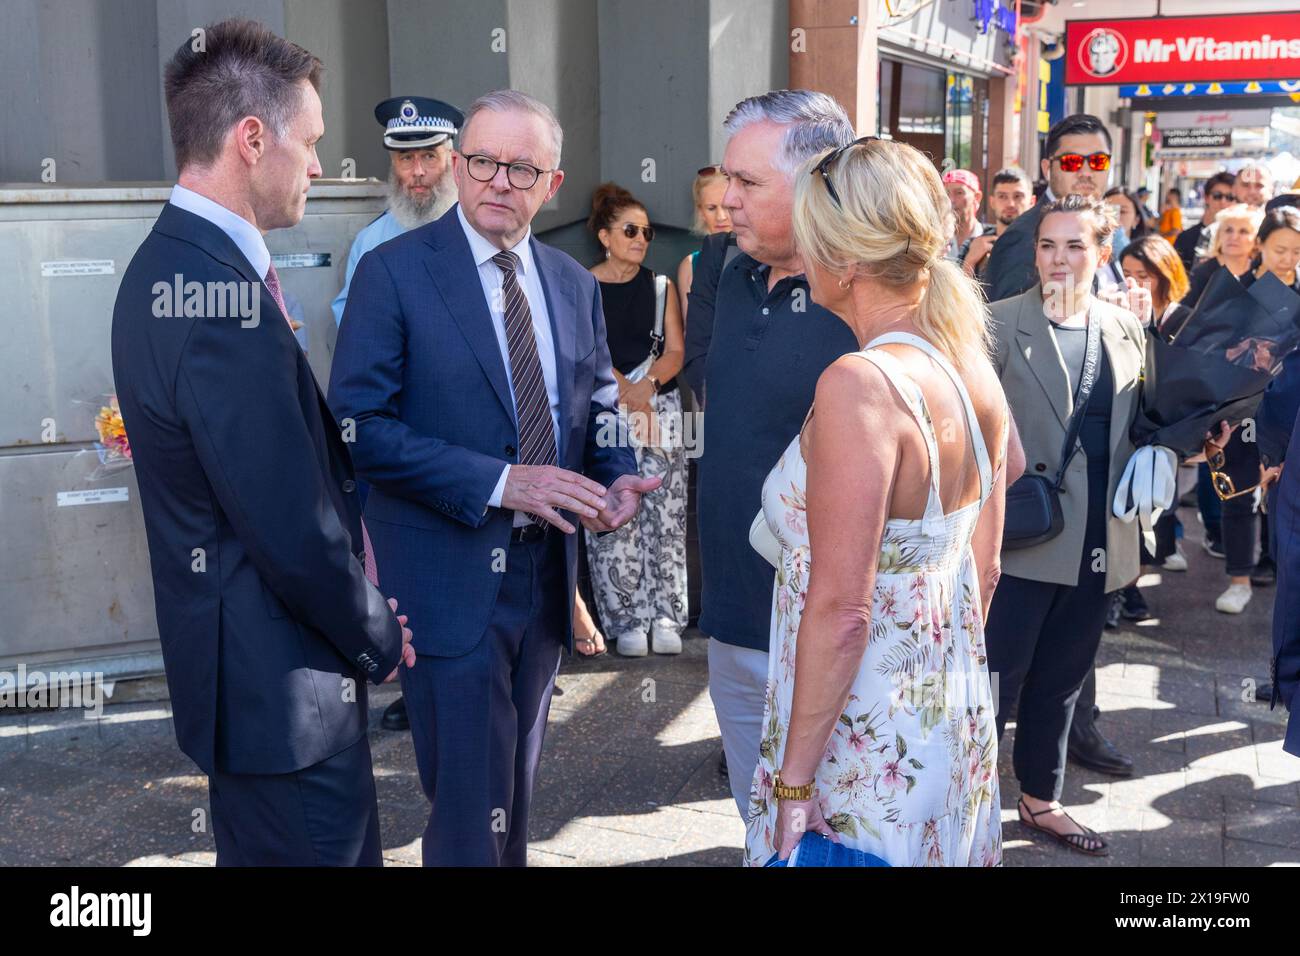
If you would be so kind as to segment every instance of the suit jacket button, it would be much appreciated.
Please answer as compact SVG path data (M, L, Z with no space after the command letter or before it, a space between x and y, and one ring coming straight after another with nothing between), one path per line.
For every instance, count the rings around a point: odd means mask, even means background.
M1043 463L1037 463L1035 466L1035 471L1042 472L1046 471L1046 465Z
M504 446L504 452L506 455L513 456L516 454L515 446L508 444Z
M343 492L348 493L355 491L356 487L356 482L351 479L346 479L342 482L341 487Z

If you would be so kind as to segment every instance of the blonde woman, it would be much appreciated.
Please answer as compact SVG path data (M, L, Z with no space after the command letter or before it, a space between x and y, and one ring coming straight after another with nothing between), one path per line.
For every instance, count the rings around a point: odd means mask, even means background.
M698 170L692 188L695 213L693 233L702 236L732 231L731 215L722 202L727 188L727 180L719 165L709 165ZM687 313L687 299L693 280L694 264L700 253L696 250L682 260L677 271L677 292L680 302L680 310L684 323Z
M1263 218L1263 209L1242 203L1236 203L1221 210L1216 216L1214 231L1207 258L1192 271L1189 277L1190 289L1181 304L1193 310L1211 276L1222 266L1227 266L1234 276L1240 277L1248 271L1256 250L1255 237Z
M942 256L953 224L944 189L932 164L912 146L868 138L827 153L797 182L792 223L813 299L852 327L862 348L833 362L818 380L813 409L764 484L762 506L767 528L781 545L773 601L764 732L751 792L746 861L753 866L789 857L809 830L880 857L892 865L997 865L1001 859L996 730L983 642L983 620L997 580L1005 485L1024 465L1007 459L1008 409L988 355L987 312L974 281Z

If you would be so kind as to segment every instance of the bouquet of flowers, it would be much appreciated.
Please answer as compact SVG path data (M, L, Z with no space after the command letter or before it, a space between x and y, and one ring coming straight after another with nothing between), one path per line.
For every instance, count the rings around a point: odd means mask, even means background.
M1130 435L1137 445L1164 445L1186 458L1201 452L1206 432L1217 432L1217 423L1226 419L1232 426L1252 415L1264 391L1286 355L1300 345L1300 297L1270 272L1246 287L1223 266L1212 277L1190 317L1171 342L1149 334L1142 406Z
M132 465L132 454L116 394L107 395L108 404L100 407L95 417L95 426L98 437L96 448L100 464L90 476L91 480L102 478Z

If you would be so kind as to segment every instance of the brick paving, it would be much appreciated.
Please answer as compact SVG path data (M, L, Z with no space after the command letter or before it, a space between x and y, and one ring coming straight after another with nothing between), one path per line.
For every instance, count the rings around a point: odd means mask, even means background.
M1009 762L1014 727L1004 737L1001 764L1007 866L1142 865L1248 866L1300 864L1300 761L1280 751L1286 712L1247 700L1246 682L1266 680L1272 589L1260 590L1245 613L1234 618L1215 612L1212 600L1226 585L1222 564L1201 551L1195 513L1184 508L1190 571L1147 576L1143 586L1156 619L1107 633L1099 656L1100 728L1136 759L1138 775L1121 781L1070 766L1063 800L1079 820L1103 832L1113 847L1109 858L1091 859L1028 834L1015 820L1016 787ZM529 857L531 865L651 865L728 866L737 864L744 830L717 769L720 741L707 689L706 641L692 632L681 656L566 662L562 669L535 796ZM0 715L0 852L0 864L210 865L214 858L211 838L202 825L207 806L206 780L175 746L168 703L110 704L99 719L48 711ZM372 695L371 731L386 861L392 865L417 865L425 808L408 736L379 730L379 715L397 691L389 686Z

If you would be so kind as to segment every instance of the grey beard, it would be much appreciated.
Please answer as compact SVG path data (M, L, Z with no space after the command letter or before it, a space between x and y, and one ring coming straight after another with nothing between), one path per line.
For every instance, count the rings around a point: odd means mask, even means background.
M457 196L454 183L449 175L432 184L432 189L428 199L421 201L416 199L401 187L394 173L390 171L388 186L389 209L400 226L407 231L431 222L441 217L455 203Z

